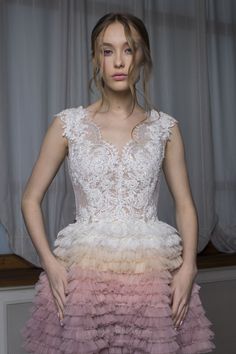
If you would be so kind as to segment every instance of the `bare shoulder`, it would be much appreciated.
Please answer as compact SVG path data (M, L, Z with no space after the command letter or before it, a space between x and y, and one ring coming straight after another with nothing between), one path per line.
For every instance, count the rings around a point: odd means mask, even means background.
M60 128L62 133L63 129L63 122L60 116L59 115L55 115L52 120L49 127L53 127L51 128L56 129L60 130Z
M48 127L47 131L45 135L45 141L49 141L56 146L58 146L61 151L62 153L64 149L64 153L67 154L68 150L68 141L64 133L64 124L60 117L57 115L55 115L52 120Z
M58 136L57 137L67 145L67 140L64 136L64 123L59 115L55 115L52 120L49 126L49 129Z
M55 115L52 120L49 126L49 127L53 127L51 128L57 130L61 131L62 135L63 133L63 124L64 126L63 120L62 120L60 115Z

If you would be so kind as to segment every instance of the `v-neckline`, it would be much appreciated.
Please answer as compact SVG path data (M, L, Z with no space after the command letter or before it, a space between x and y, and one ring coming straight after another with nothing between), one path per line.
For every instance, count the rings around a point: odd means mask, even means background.
M103 145L108 147L109 148L121 159L125 153L125 152L129 147L129 146L137 143L137 141L131 137L121 148L118 148L117 145L116 145L111 142L110 142L104 138L101 129L102 129L100 125L93 120L90 116L88 109L82 106L79 107L83 109L85 119L91 124L95 127L98 133L99 140ZM132 131L136 131L138 137L139 129L146 124L151 121L152 115L154 111L153 109L152 109L149 114L146 110L145 114L147 115L147 118L136 124Z

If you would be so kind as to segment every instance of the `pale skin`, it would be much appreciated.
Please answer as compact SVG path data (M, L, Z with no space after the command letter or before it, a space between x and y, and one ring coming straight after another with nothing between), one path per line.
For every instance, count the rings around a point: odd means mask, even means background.
M26 185L22 200L22 211L27 228L41 261L41 265L47 274L60 319L62 322L67 288L67 272L65 268L54 256L49 247L46 234L41 206L42 201L52 181L68 153L68 143L66 138L62 136L63 131L62 124L59 117L55 117L51 123L46 133L36 162ZM196 256L198 225L196 210L192 197L187 173L183 141L179 127L176 125L171 128L171 139L166 143L165 157L163 161L163 171L175 204L177 227L183 239L183 262L180 268L174 273L171 286L173 322L175 327L179 327L187 314L193 282L197 273ZM108 112L105 106L93 117L102 128L103 137L117 146L119 150L131 137L132 128L146 116L144 111L136 102L133 114L126 118L131 109L132 98L126 78L120 81L113 80L112 74L119 72L127 73L132 59L132 53L127 43L123 27L120 23L112 23L106 30L103 37L102 56L103 77L106 91L110 104ZM86 108L93 113L99 106L101 101L99 100ZM136 60L138 65L141 57L141 49L138 49ZM138 41L139 35L132 29L134 39Z

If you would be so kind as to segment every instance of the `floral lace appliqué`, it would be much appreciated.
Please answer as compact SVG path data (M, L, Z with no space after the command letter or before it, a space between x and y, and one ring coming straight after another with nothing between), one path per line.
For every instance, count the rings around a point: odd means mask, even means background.
M63 125L63 134L68 140L69 153L68 158L69 171L75 194L76 208L76 220L88 222L104 219L113 220L132 219L157 220L157 205L159 194L160 171L165 151L166 142L170 139L171 127L178 121L165 113L152 110L147 120L140 124L135 131L135 138L127 142L120 151L116 146L102 139L101 133L98 126L89 119L86 109L80 106L76 108L69 108L57 114Z

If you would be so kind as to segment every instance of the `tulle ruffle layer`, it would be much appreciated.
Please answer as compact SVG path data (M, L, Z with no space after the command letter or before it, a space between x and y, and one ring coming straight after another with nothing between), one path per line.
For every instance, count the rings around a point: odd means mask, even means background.
M78 222L70 224L59 232L55 245L54 253L67 269L68 283L68 294L65 307L64 318L64 327L60 326L56 309L46 274L43 272L36 286L36 294L32 310L32 315L24 328L25 348L29 353L38 354L154 354L194 354L208 352L214 347L211 341L213 334L210 328L210 323L206 317L198 295L199 286L194 284L188 314L180 330L176 331L173 326L171 304L171 291L172 271L176 270L182 263L182 240L176 229L161 221L111 221L104 220L94 223L88 223Z
M74 265L68 272L68 294L65 307L64 318L64 327L60 327L56 310L47 279L46 274L42 273L36 287L36 294L32 310L32 315L23 332L26 350L30 353L39 354L83 354L108 353L121 354L125 353L140 354L193 354L211 351L214 347L211 341L213 334L210 328L210 323L206 317L199 298L199 286L194 283L189 312L179 332L174 329L171 316L170 291L171 273L166 271L138 274L117 274L113 272L101 272L97 270L86 270Z
M148 271L173 270L179 267L182 262L181 254L182 250L182 240L177 230L171 226L161 221L152 221L146 222L142 220L131 221L105 221L104 220L94 223L78 223L70 224L59 232L55 244L56 247L54 251L55 255L68 265L77 264L84 269L97 269L101 271L113 271L117 273L142 273Z

